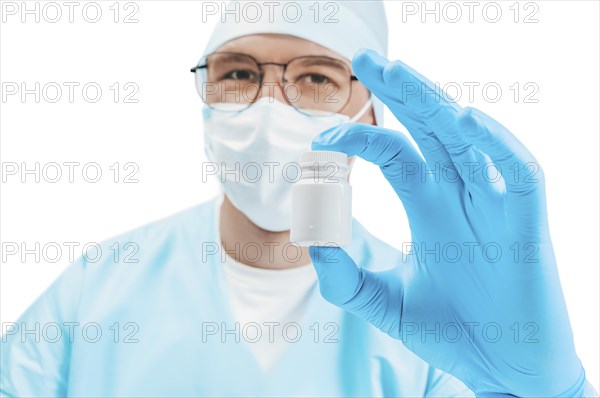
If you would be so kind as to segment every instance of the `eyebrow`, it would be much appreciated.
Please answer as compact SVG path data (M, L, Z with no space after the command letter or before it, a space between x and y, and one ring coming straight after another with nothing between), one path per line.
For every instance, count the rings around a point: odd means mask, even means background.
M218 55L223 58L227 61L240 62L245 62L249 61L254 62L254 59L250 56L244 54L228 53L215 53L212 55Z
M308 55L293 58L288 61L288 63L294 61L299 60L303 66L327 66L332 67L340 71L345 71L350 68L340 60L335 59L325 56L312 56ZM239 53L221 52L217 52L212 54L213 55L219 54L227 62L256 62L259 64L268 63L270 62L259 62L253 57L247 54Z
M341 70L345 70L345 65L340 61L325 57L315 56L308 56L306 57L302 57L296 58L301 60L302 64L306 66L321 66L319 65L331 66Z

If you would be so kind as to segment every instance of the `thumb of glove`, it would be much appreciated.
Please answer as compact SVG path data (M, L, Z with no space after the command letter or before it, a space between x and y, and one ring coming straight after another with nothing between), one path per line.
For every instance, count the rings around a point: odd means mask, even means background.
M394 337L398 336L402 307L402 287L401 280L395 269L382 272L372 272L358 267L349 255L342 249L338 247L310 246L309 253L318 276L321 295L328 301L337 306L365 320L384 332Z

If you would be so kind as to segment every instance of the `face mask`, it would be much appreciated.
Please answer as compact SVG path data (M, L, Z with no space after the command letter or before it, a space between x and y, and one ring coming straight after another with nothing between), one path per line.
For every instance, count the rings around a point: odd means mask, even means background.
M312 139L324 130L343 123L356 121L370 108L371 100L352 118L341 114L312 117L301 113L292 107L270 97L263 97L246 109L237 113L216 111L208 107L204 108L205 151L209 160L215 163L216 173L229 200L255 224L263 229L271 231L284 231L290 229L291 199L291 191L293 184L298 178L299 169L297 163L301 154L311 149ZM238 109L238 105L224 104L230 110Z

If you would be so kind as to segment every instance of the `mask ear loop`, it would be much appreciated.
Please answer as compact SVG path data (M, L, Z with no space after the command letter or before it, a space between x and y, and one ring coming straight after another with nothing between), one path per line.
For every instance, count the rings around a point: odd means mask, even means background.
M370 109L373 104L373 95L371 94L368 99L363 106L358 112L358 113L349 120L348 123L353 123L355 122L363 116L366 112L366 111ZM349 158L348 180L349 182L351 172L353 168L355 161L356 156L353 156Z
M360 119L371 107L373 103L373 98L372 93L369 98L365 103L361 109L351 118L348 121L348 123L353 123Z

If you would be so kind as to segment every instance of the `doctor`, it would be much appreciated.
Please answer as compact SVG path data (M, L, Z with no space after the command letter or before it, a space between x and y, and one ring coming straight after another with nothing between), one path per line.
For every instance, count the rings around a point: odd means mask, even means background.
M353 315L328 303L320 294L317 277L307 249L299 250L289 242L289 194L292 184L282 179L280 169L274 168L276 179L255 181L253 176L227 172L251 163L275 162L280 165L297 161L299 153L310 149L312 139L321 131L352 120L369 125L381 123L382 105L353 74L350 60L360 47L369 47L386 54L387 30L383 5L379 2L339 2L338 23L315 23L308 2L294 2L304 7L302 20L292 24L284 20L236 23L233 17L217 25L195 70L196 86L204 102L205 147L211 166L216 166L225 194L213 200L108 240L101 245L103 256L100 260L79 258L38 298L16 323L6 326L1 344L0 392L7 397L100 397L367 396L473 396L460 380L430 366L391 337ZM364 269L382 270L402 260L402 254L372 236L354 220L352 245L346 251ZM125 248L129 242L140 251L115 263L113 247Z
M575 351L546 230L541 192L506 181L506 191L491 191L481 180L465 185L462 174L453 186L412 179L402 165L420 163L454 168L450 160L480 159L529 161L527 151L504 129L484 115L441 102L421 85L428 82L405 65L386 61L387 27L381 2L338 2L337 23L315 22L308 2L297 2L306 17L298 21L223 21L217 25L200 61L194 68L196 86L204 103L205 151L223 185L223 196L109 240L101 248L109 254L111 245L135 242L140 249L133 262L115 262L112 256L93 263L84 257L73 263L1 338L0 392L5 396L142 397L255 396L456 396L491 395L580 396L591 393ZM234 173L250 163L280 165L291 162L312 145L316 149L340 150L378 163L408 209L415 242L464 242L539 243L540 263L532 265L503 261L489 264L476 250L474 256L449 265L403 254L377 240L354 220L352 244L344 250L327 248L300 250L289 244L289 184L276 167L273 180ZM505 335L514 322L533 322L539 328L536 344L513 343L512 335L495 343L480 328L495 323ZM420 144L423 160L399 133L381 129L382 100L390 107ZM412 89L409 96L401 90L407 81Z

